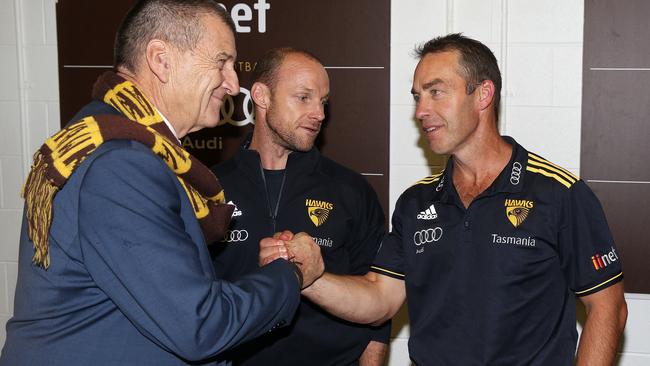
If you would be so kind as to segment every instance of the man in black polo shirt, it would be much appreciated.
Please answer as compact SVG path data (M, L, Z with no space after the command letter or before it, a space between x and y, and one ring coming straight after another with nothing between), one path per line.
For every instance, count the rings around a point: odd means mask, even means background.
M386 236L371 271L365 276L339 276L327 273L302 293L335 315L355 322L372 323L391 318L407 297L410 320L409 356L419 365L571 365L574 361L577 343L575 298L585 303L587 316L577 353L577 365L611 365L627 316L620 261L599 202L584 182L568 171L526 150L511 138L499 136L497 125L501 77L494 54L484 45L457 33L431 40L417 50L420 57L414 76L412 93L416 102L416 117L432 151L437 154L450 154L445 170L420 181L403 193L396 205L392 221L392 232ZM277 240L264 240L260 257L266 262L281 255L281 245L285 240L290 254L293 243L307 238L286 232Z
M255 82L251 89L251 96L256 106L256 122L253 134L247 138L236 156L213 170L236 206L230 229L223 242L216 245L218 252L214 257L215 270L220 277L235 280L243 274L258 270L259 240L282 229L308 232L320 247L326 269L332 273L362 275L368 272L384 234L384 215L374 191L362 176L322 156L313 145L324 118L324 107L329 95L329 78L322 64L310 53L290 48L270 50L256 65ZM292 324L235 349L231 354L236 365L333 365L383 365L390 334L389 324L379 328L351 323L332 316L304 298Z

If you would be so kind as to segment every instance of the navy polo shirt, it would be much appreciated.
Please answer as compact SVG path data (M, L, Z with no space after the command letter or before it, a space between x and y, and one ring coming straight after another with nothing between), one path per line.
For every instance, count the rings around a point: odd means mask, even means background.
M622 279L620 261L600 203L584 182L566 170L526 150L509 137L503 138L514 147L511 160L489 188L481 194L465 209L452 183L453 157L443 172L424 179L405 191L397 202L392 220L392 232L386 236L371 271L405 280L410 320L409 352L412 359L419 365L569 365L573 363L577 340L575 308L575 297L594 293Z

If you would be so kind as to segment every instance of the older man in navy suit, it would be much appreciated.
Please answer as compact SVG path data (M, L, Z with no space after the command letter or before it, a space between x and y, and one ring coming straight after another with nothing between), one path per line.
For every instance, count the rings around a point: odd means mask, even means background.
M230 283L216 279L206 245L223 235L233 209L213 174L183 149L178 139L189 132L216 125L223 97L238 93L239 87L234 68L236 53L232 20L214 0L148 0L138 2L125 19L116 37L116 71L103 74L93 88L93 101L81 110L67 127L46 141L36 154L24 191L25 205L14 316L7 324L7 339L0 360L0 365L214 365L229 364L220 355L226 349L288 323L299 303L300 291L322 274L323 266L316 244L289 248L291 261L278 260Z

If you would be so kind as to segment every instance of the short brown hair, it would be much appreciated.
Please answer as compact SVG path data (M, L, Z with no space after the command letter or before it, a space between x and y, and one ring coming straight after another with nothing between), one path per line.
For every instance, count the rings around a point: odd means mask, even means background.
M490 49L485 45L478 41L464 36L460 33L454 33L443 36L437 37L416 48L415 52L420 59L428 54L449 51L457 51L461 54L459 62L461 69L459 72L464 78L467 84L467 94L473 93L477 84L484 80L490 80L495 84L494 109L496 118L498 121L499 111L500 96L502 85L501 75L496 58Z

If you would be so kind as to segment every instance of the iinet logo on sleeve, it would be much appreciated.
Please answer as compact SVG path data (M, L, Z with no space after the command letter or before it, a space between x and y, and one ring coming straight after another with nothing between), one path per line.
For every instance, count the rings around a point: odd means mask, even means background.
M612 247L610 251L604 254L596 254L591 257L592 263L594 267L597 271L604 269L611 264L619 260L619 258L616 252L615 248Z

